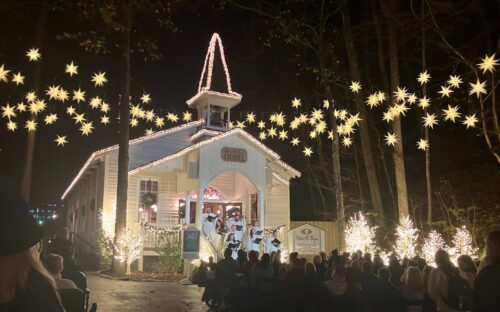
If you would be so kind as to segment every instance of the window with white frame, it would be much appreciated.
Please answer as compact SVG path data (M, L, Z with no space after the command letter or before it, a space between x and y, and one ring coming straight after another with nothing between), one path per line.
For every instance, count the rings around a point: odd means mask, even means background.
M139 197L138 218L139 222L157 223L158 203L158 181L150 180L140 180Z

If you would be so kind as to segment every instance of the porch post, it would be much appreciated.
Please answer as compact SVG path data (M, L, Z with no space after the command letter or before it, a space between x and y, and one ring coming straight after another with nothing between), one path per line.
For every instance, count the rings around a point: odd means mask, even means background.
M195 224L198 229L201 229L203 220L203 201L204 187L200 186L198 190L197 202L196 211L196 224Z
M190 224L190 191L187 191L186 195L185 208L185 224Z
M265 207L264 209L265 203L265 191L259 190L258 193L258 216L259 224L262 228L263 227L266 225L265 222Z

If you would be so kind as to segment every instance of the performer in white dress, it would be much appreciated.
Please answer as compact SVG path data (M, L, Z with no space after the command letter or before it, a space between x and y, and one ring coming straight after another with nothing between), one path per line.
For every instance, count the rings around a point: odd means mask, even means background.
M207 208L207 213L204 214L204 221L202 226L202 230L204 234L208 237L215 229L215 225L217 221L218 217L216 214L212 213L211 208Z
M250 228L248 236L247 234L246 247L246 251L248 252L252 250L259 252L260 248L260 244L262 240L262 231L260 231L260 233L256 227L251 227L253 228Z
M267 238L266 241L266 253L271 254L271 252L276 252L280 250L280 245L281 243L277 237L278 233L277 229L272 232L272 236Z
M240 241L240 243L243 239L243 234L246 230L246 223L244 219L240 217L239 213L236 213L235 216L228 221L228 228L231 229L232 225L236 226L235 235L235 240Z
M223 249L222 251L223 246L222 241L223 243L224 229L221 219L217 219L215 226L215 229L209 237L214 247L219 251L223 253Z
M232 250L232 254L231 255L234 260L236 260L238 255L238 251L240 248L241 243L236 240L235 241L235 236L233 232L230 232L227 237L226 241L224 245L224 249L230 248Z

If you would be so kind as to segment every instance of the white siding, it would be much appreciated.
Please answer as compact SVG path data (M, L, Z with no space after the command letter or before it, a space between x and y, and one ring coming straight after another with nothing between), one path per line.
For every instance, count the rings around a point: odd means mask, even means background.
M272 185L268 183L267 189L267 193L266 200L267 198L266 211L266 226L275 226L283 224L287 227L280 233L287 233L289 228L290 220L290 213L289 206L290 208L289 195L289 186L281 182L274 178Z

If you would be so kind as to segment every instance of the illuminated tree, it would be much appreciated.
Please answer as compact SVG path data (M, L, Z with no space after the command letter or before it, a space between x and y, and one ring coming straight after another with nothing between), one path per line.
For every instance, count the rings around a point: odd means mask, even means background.
M366 252L374 253L376 249L375 240L375 232L378 227L371 227L368 223L365 216L361 211L350 218L346 226L345 232L346 246L346 251L351 252L355 252L359 250Z
M474 259L478 259L478 249L472 246L472 236L468 229L463 225L459 228L458 228L452 239L453 248L450 249L450 254L455 262L455 264L459 256L464 255L469 255Z
M397 237L395 245L394 250L401 258L413 258L416 254L416 244L418 237L418 230L414 227L413 223L408 216L401 220L396 230L396 235Z
M435 255L438 250L442 249L446 250L447 248L445 242L440 233L439 233L434 230L432 230L426 238L422 247L422 251L421 255L426 261L428 265L436 266L435 261Z
M121 235L116 238L115 247L116 254L115 258L126 265L126 275L130 275L130 266L133 261L137 260L141 256L143 247L143 237L134 233L131 229L127 228L123 229Z

